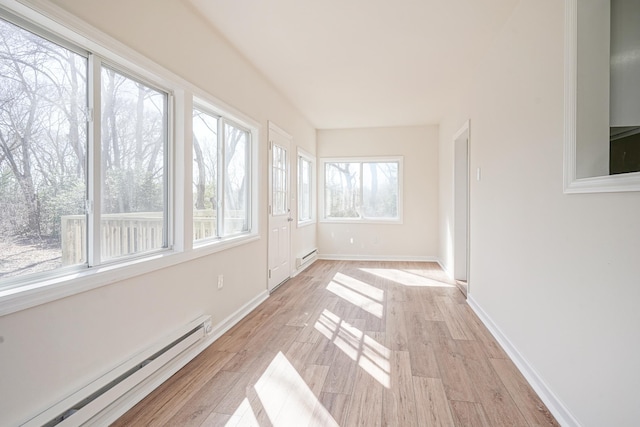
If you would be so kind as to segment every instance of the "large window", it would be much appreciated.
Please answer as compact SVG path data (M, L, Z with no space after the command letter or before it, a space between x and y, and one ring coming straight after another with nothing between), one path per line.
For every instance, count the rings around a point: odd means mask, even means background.
M299 149L298 152L298 224L301 225L313 222L315 217L314 213L315 187L315 159L304 151Z
M53 300L252 241L258 238L258 151L253 142L258 140L259 124L176 75L130 51L106 35L88 27L76 34L74 22L49 18L18 2L4 1L0 7L0 315ZM188 187L190 165L181 163L193 149L193 204Z
M100 265L106 261L167 247L167 131L168 97L167 93L101 64L101 59L89 60L92 54L53 37L44 37L0 18L0 169L0 282L16 281L52 270L65 271L72 267ZM101 100L101 117L92 117L90 100ZM90 84L89 75L100 75ZM94 148L89 150L90 139Z
M209 112L205 108L195 107L193 114L193 198L194 202L193 219L194 241L225 238L251 232L251 135L249 131L227 119Z
M323 159L322 166L324 188L323 207L323 220L343 221L388 221L401 222L402 192L402 158L386 158L384 159Z

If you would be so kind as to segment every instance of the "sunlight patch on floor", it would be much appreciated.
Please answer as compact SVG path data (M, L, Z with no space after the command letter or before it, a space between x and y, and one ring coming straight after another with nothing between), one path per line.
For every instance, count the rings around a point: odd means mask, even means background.
M328 284L326 289L338 296L382 320L383 312L384 291L368 284L340 273L336 273L332 281Z
M225 427L240 426L259 426L259 424L254 413L248 398L245 397L234 413L225 425Z
M332 342L347 356L351 359L357 362L359 366L379 383L386 388L390 388L390 350L378 342L347 322L342 320L336 315L325 308L315 325L315 329Z
M324 407L294 367L282 352L278 352L256 384L254 388L267 415L273 426L304 426L309 425L338 426L338 424Z
M450 288L455 287L455 285L427 278L417 274L397 269L371 268L360 268L361 271L389 280L393 281L399 284L410 287L443 287Z

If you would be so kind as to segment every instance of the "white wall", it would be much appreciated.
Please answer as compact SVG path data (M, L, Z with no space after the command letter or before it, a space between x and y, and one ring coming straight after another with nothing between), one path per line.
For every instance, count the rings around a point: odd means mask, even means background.
M563 187L563 2L556 0L522 0L487 54L459 108L449 113L441 125L440 142L441 163L440 186L442 203L440 213L441 255L450 269L449 225L452 217L452 135L468 117L471 122L471 171L482 166L482 181L471 180L471 242L470 295L495 323L574 418L584 426L636 426L640 416L637 400L637 387L640 382L640 342L638 331L640 312L636 306L640 293L640 220L640 193L564 195Z
M324 157L341 157L404 156L404 224L346 224L318 222L318 246L321 256L337 258L388 259L435 259L438 251L437 205L438 201L438 126L426 126L424 127L401 127L334 130L318 130L317 135L317 145L318 160ZM319 182L318 193L322 198L323 185Z
M32 417L179 327L203 314L212 314L214 325L266 290L267 250L266 220L267 168L266 147L267 121L272 120L292 135L295 143L315 154L315 129L251 66L210 27L181 2L149 0L111 0L107 2L99 0L55 0L59 5L254 119L262 125L260 146L260 229L263 235L259 241L106 286L8 315L0 317L0 425L15 425ZM315 246L315 230L294 231L293 243L302 249ZM218 274L224 274L225 289L217 291L214 281Z

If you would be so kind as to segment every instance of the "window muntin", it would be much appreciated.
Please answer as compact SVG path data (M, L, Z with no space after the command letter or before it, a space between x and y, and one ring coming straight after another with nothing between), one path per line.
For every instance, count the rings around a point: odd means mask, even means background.
M0 102L0 198L2 204L0 218L0 279L15 278L87 263L87 232L85 206L87 195L87 127L86 120L88 59L87 58L0 18Z
M378 160L356 159L323 159L324 185L323 220L344 220L391 221L396 222L401 220L401 159L382 159Z
M150 251L166 247L167 223L166 171L167 119L167 95L108 67L102 67L101 76L101 132L101 176L100 257L101 261Z
M298 157L298 223L313 222L313 183L314 165L313 160L301 153Z
M202 241L208 239L220 239L250 232L251 228L251 169L251 133L227 119L208 112L205 108L195 107L193 114L193 192L194 196L193 227L194 241Z

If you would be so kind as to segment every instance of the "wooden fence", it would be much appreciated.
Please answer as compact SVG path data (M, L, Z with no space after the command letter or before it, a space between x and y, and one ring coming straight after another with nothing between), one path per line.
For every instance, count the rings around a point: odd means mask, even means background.
M142 213L112 214L105 214L101 216L100 232L100 243L101 259L105 260L122 256L161 248L163 244L163 221L161 212L144 212ZM63 265L81 264L86 262L86 246L87 242L86 233L86 215L68 215L61 218L61 231L62 261ZM201 211L194 211L193 228L193 236L195 240L216 236L217 223L215 213L211 209ZM232 228L244 227L244 218L229 218L227 221Z

